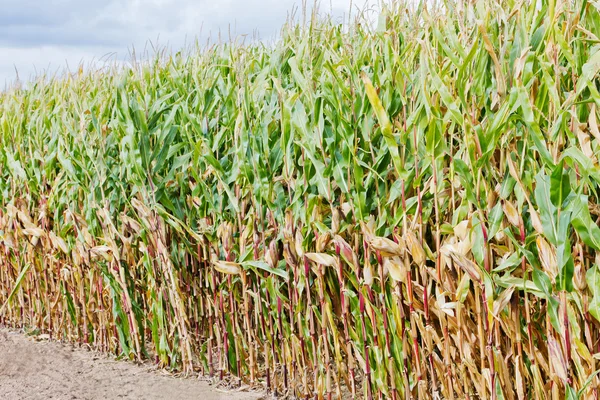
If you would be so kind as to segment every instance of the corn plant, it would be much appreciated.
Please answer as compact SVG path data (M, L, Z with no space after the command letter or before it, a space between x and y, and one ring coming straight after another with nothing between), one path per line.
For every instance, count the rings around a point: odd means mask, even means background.
M25 88L13 88L0 95L0 324L34 327L55 337L81 343L128 359L151 359L164 368L264 386L275 395L302 398L586 399L599 397L598 362L600 351L600 238L599 217L600 2L589 0L508 0L478 1L448 0L434 3L394 2L383 8L375 25L362 16L346 27L315 15L305 24L287 23L275 45L229 43L193 49L121 70L78 72L63 79L40 79Z

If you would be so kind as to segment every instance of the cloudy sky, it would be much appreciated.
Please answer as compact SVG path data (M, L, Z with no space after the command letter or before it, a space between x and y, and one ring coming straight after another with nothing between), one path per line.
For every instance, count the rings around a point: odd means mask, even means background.
M150 41L177 50L196 38L205 41L208 37L216 38L220 32L226 38L230 29L235 34L257 35L264 40L273 40L290 12L295 8L302 7L302 0L90 0L0 0L0 90L16 78L17 70L21 80L26 81L43 70L53 74L67 65L74 71L81 62L88 65L92 62L101 63L105 60L129 60L130 49L135 48L139 54ZM347 17L350 10L351 0L320 0L320 13L330 13L340 22ZM378 0L354 0L352 9L362 8L366 4L378 4ZM315 0L307 0L312 4Z

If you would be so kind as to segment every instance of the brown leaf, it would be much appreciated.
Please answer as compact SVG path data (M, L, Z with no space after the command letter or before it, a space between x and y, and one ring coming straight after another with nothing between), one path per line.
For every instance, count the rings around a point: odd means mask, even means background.
M597 164L597 160L595 155L591 147L590 138L589 134L579 127L577 125L575 128L577 135L578 140L582 151L586 157L587 157L591 160L593 164Z
M528 208L532 225L538 234L543 234L543 226L540 219L539 215L536 210L535 210L531 204L530 203Z
M370 247L375 250L380 252L382 256L387 257L396 256L400 256L404 254L404 249L398 244L392 240L388 239L389 238L374 236L369 242Z
M336 265L336 258L326 253L305 253L305 256L312 261L318 264L332 267Z
M519 400L523 400L525 398L523 377L521 371L521 363L520 356L517 355L515 359L515 383L517 394Z
M405 237L406 242L408 250L412 256L413 260L416 265L421 267L425 264L426 256L423 248L413 231L407 231Z
M553 245L550 245L543 237L539 236L536 239L536 244L538 249L538 253L540 257L540 261L544 270L548 275L554 283L558 272L556 251Z
M493 314L497 319L501 311L503 311L510 300L514 291L514 286L511 286L502 292L497 298L494 302L493 307Z
M469 226L471 221L468 219L466 219L456 225L453 229L454 233L460 240L464 240L467 236L469 232Z
M472 261L463 255L454 251L446 249L442 249L443 251L445 250L452 259L456 265L457 265L466 272L468 273L471 279L479 283L481 283L482 280L480 271L480 267L478 266Z
M568 384L568 370L567 366L562 349L560 345L553 336L548 336L547 340L548 344L549 357L556 375L559 377L564 384Z
M218 261L213 261L213 265L216 270L223 273L228 274L235 275L240 274L241 271L240 264L235 262L216 260Z
M517 210L510 201L503 201L502 203L502 207L507 218L510 224L516 227L520 227L521 218Z
M394 256L396 257L386 257L384 261L384 268L388 270L390 275L394 281L406 282L407 273L407 269L403 261L400 257Z

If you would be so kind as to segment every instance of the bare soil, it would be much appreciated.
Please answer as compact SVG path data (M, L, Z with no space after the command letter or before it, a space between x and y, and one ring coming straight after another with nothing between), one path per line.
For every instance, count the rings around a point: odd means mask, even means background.
M225 390L214 387L204 380L191 378L176 378L149 365L138 365L130 362L114 360L105 355L57 342L27 336L14 330L0 328L0 398L8 400L39 400L54 399L58 400L133 399L216 400L220 399L243 400L262 399L264 394L241 389L233 390Z

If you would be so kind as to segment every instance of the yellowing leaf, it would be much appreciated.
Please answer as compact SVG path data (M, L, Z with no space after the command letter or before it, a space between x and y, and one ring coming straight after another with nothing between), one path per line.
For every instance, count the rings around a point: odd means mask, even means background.
M373 237L369 242L370 247L375 250L380 252L382 256L386 257L393 256L399 256L404 254L403 248L397 243L387 238L383 237Z
M240 265L239 263L226 261L225 261L218 260L213 262L213 265L216 270L222 273L234 275L240 274L241 270Z
M318 264L331 267L336 266L336 258L326 253L305 253L305 256L312 261Z

